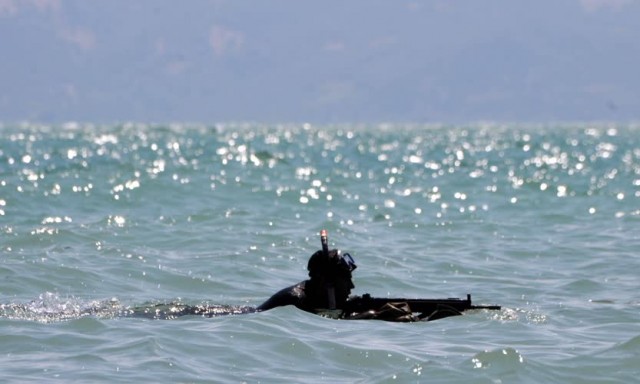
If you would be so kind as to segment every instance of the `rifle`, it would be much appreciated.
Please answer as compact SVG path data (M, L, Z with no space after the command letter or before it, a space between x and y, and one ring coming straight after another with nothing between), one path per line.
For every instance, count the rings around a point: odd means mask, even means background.
M347 301L343 312L347 318L366 318L361 316L368 313L378 317L378 314L383 313L388 306L395 307L401 306L403 311L411 315L414 313L420 313L416 316L418 320L424 319L433 320L450 316L461 315L463 311L476 309L501 310L501 306L491 305L472 305L471 299L471 295L468 293L466 299L455 298L439 299L417 299L395 298L375 298L367 294L360 297L355 297L351 298ZM383 316L379 318L384 320Z

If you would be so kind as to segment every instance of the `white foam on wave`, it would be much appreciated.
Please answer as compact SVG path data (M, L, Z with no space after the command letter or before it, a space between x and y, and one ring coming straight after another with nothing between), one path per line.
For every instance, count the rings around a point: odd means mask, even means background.
M49 292L44 292L37 299L27 303L14 303L0 304L0 317L8 319L34 321L42 323L49 323L76 319L87 316L95 316L103 318L116 316L122 308L117 298L99 301L95 300L87 301L73 297L63 298L56 294Z

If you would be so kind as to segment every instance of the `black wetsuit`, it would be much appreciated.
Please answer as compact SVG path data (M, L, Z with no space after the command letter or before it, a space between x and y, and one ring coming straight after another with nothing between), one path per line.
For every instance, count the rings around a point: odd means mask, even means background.
M328 309L330 308L327 294L325 290L321 288L322 284L317 284L312 280L306 280L294 285L283 289L274 294L266 301L256 308L257 310L262 311L282 306L293 305L300 309L310 312L316 313L321 309ZM336 309L342 309L351 289L345 290L346 285L336 284L335 292L336 300Z
M280 290L256 309L262 311L281 306L293 305L302 310L315 313L322 309L343 309L353 286L351 271L344 263L340 262L337 250L331 250L328 259L321 251L317 251L309 260L308 267L310 279ZM334 298L334 303L331 302L330 293ZM333 304L336 308L331 308Z
M301 309L308 310L313 307L312 303L309 303L305 291L306 280L295 285L283 289L274 294L266 301L256 308L257 310L262 311L282 306L293 305Z

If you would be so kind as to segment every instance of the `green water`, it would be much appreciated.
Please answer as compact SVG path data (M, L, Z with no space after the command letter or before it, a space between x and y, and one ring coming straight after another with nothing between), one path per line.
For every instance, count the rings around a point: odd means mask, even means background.
M0 382L130 382L143 380L166 382L469 382L568 383L635 382L639 374L640 336L638 283L640 234L640 126L607 124L426 126L421 125L339 126L287 125L76 125L3 125L0 134ZM176 302L198 305L256 306L280 289L306 278L306 260L320 245L317 233L327 227L332 245L349 252L358 260L353 293L404 297L463 297L470 292L475 303L503 305L500 312L480 311L427 323L397 324L384 322L331 320L286 307L262 313L209 318L183 317L172 321L119 317L122 308Z

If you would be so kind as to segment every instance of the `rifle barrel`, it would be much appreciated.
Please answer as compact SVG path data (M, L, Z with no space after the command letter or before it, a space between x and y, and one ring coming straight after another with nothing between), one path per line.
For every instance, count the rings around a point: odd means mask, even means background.
M478 306L473 305L470 309L479 309L496 310L501 310L501 306L497 306L493 305L485 306L482 305Z

